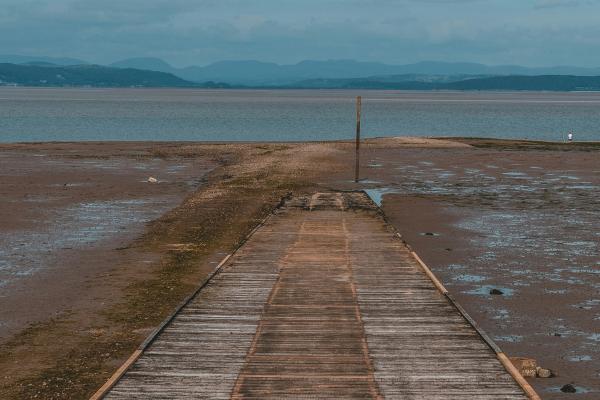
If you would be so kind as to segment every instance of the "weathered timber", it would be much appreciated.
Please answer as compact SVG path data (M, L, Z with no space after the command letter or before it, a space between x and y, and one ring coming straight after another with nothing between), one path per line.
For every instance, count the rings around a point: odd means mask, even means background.
M499 360L496 353L445 292L443 287L385 223L375 205L362 193L318 193L308 198L292 198L270 218L222 268L198 294L181 309L105 396L109 399L203 398L208 399L354 398L359 399L527 399L525 392Z

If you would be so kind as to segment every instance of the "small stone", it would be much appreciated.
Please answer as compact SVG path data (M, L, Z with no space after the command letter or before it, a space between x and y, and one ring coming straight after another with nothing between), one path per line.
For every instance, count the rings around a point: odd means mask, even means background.
M158 180L157 179L153 177L149 177L147 181L150 183L158 183Z
M564 393L576 393L577 391L575 387L571 384L565 384L565 385L561 387L560 391Z
M500 290L495 288L493 289L491 289L489 293L491 294L489 295L501 295L505 294Z
M549 369L538 367L536 368L537 376L537 377L542 378L550 378L554 375L552 371Z
M435 236L435 234L431 232L425 232L424 235L427 236Z
M556 337L562 337L562 334L558 333L557 333L552 334Z

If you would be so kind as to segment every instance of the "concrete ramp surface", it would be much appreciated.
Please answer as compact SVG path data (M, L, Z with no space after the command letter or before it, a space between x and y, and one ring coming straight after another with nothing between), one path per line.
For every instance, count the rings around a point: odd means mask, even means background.
M291 198L276 211L224 265L202 290L187 303L143 351L132 365L100 394L107 399L301 399L323 398L340 399L528 399L524 390L498 359L497 354L444 294L440 292L405 245L385 222L377 208L364 193L318 193L312 196Z

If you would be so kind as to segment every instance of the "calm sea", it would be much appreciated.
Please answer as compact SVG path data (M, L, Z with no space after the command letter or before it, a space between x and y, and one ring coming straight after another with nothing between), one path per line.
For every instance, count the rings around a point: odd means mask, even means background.
M406 135L417 136L466 136L560 140L569 129L574 131L576 140L600 140L600 93L548 93L544 92L508 93L367 91L291 90L202 90L180 89L50 89L1 87L0 92L0 141L143 140L260 141L328 140L354 137L354 96L363 95L363 134L368 137Z

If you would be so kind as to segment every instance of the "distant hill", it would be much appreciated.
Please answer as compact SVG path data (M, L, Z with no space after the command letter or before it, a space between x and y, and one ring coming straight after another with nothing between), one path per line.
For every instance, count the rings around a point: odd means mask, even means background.
M431 75L513 75L522 75L526 76L543 75L570 75L595 76L600 75L600 68L590 68L567 66L537 67L526 67L515 65L508 65L490 66L482 64L460 62L454 63L442 62L427 61L399 66L398 74L417 73Z
M80 60L42 57L16 56L0 56L0 60L8 58L20 61L0 64L0 84L12 84L36 86L156 87L255 88L304 88L349 89L444 90L542 90L555 91L600 90L600 68L560 67L530 68L518 66L489 66L473 63L423 62L396 66L373 62L362 62L351 60L305 61L290 66L249 60L245 61L223 61L200 67L177 68L158 58L132 58L114 63L109 66L89 65ZM71 62L81 62L76 65L62 65Z
M432 89L438 86L438 84L442 84L461 81L469 79L482 78L488 76L468 75L432 75L410 74L402 75L375 76L364 78L338 79L311 79L297 82L288 86L291 87L307 89L313 88L317 89L321 88L332 89L361 88L377 88L384 89L389 88L393 89L398 87Z
M396 66L373 62L362 62L351 60L304 61L291 65L287 65L249 60L216 62L203 67L193 66L178 69L159 59L151 58L135 58L121 61L110 65L116 67L129 67L153 70L171 73L184 79L196 82L213 81L226 82L233 85L260 86L272 86L289 85L302 80L321 79L342 79L361 78L371 76L404 75L494 75L488 72L488 67L477 64L423 63L400 66Z
M362 78L376 76L404 76L413 75L422 77L429 76L434 78L423 78L416 81L434 80L446 75L454 79L460 76L483 77L517 75L522 76L555 75L600 76L600 68L590 68L567 66L537 67L533 68L514 65L504 65L490 66L478 63L425 61L411 64L393 65L376 62L366 62L351 60L326 60L322 61L306 60L295 64L283 65L252 60L240 60L220 61L204 66L193 66L178 68L159 58L149 57L137 57L123 60L107 65L114 68L147 70L172 74L184 80L199 83L210 81L227 83L234 86L288 86L301 81ZM0 63L25 64L41 65L45 63L66 66L88 64L84 61L73 58L58 58L38 56L0 55Z
M423 76L401 75L399 76L375 77L351 79L337 79L323 80L325 79L301 81L289 86L289 88L357 89L406 90L445 90L516 91L600 91L600 76L543 75L539 76L504 76L482 77L466 77L454 80L438 80L424 79L427 75Z
M128 59L113 63L109 65L110 67L121 68L128 68L139 69L169 73L173 73L178 70L166 62L158 58L134 58Z
M213 81L226 82L233 85L262 86L273 86L290 85L299 81L319 79L344 79L363 78L373 76L399 76L403 75L436 76L475 76L520 75L528 76L541 75L565 75L596 76L600 75L600 68L585 68L565 66L537 68L531 68L513 65L491 66L474 63L453 63L428 61L403 65L391 65L374 62L362 62L351 60L303 61L296 64L286 65L250 60L232 61L220 61L203 67L193 66L182 68L175 68L162 60L154 58L134 58L115 63L110 66L145 69L171 73L186 80L197 82Z
M182 87L201 86L167 73L134 69L125 69L113 68L95 65L57 66L39 65L22 65L3 63L0 67L0 85L47 86L80 86L103 87ZM217 84L210 84L209 87L213 87Z
M0 63L24 64L29 63L44 63L64 66L71 65L78 65L87 64L85 61L73 58L48 57L42 56L33 56L11 55L0 55Z
M600 91L600 76L582 76L560 75L544 75L540 76L504 76L476 79L472 79L445 84L448 89L468 90L492 90L545 91Z

